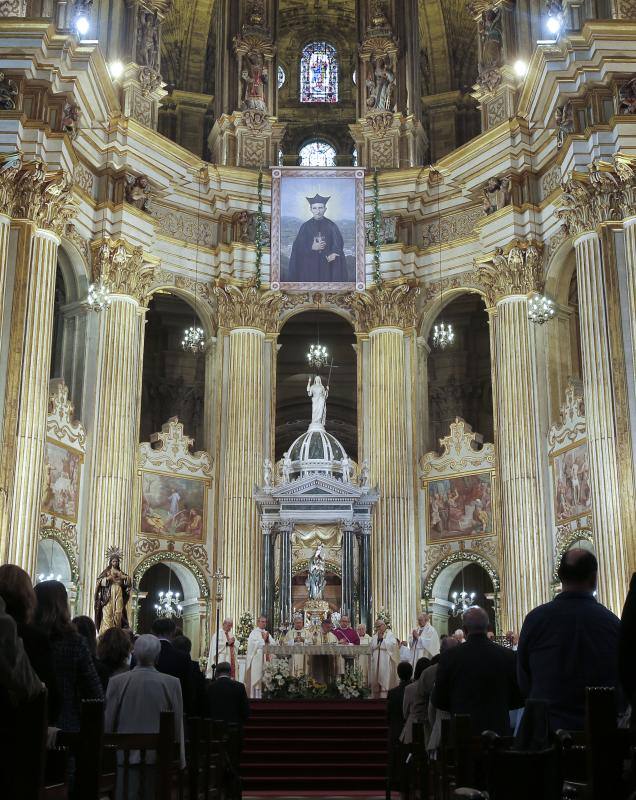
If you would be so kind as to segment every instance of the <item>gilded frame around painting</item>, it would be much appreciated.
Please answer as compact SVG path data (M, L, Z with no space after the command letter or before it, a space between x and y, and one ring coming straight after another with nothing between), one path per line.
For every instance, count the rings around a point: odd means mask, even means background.
M56 439L47 436L45 452L45 473L44 478L41 511L71 523L77 523L79 509L81 485L81 473L84 461L84 453ZM53 479L52 474L54 467L50 460L51 452L63 451L73 467L72 474L65 473L63 469L58 471L59 475ZM74 511L65 513L59 510L59 503L55 501L56 495L63 495L65 491L65 483L69 485L72 490L72 495Z
M495 470L478 470L431 477L423 482L426 522L426 544L431 545L473 539L497 535L497 504ZM487 486L488 490L486 507L480 512L488 515L488 524L481 523L482 530L478 530L478 520L474 519L475 525L457 531L451 530L446 526L446 535L442 532L438 535L433 535L433 524L432 517L434 512L431 502L431 491L436 484L448 484L458 490L457 482L461 482L474 478L478 479L480 484ZM483 501L484 494L479 502Z
M582 438L574 441L564 447L549 454L549 459L552 482L552 496L555 524L559 526L567 523L590 515L592 511L591 498L590 494L589 501L586 505L580 507L582 509L571 514L560 515L559 510L559 487L557 475L558 464L561 460L565 461L567 457L568 453L572 453L575 460L577 450L580 454L584 454L584 461L587 465L588 475L589 473L589 455L587 438Z
M204 541L205 537L208 508L208 493L212 482L207 478L188 476L178 473L141 469L139 473L140 499L138 522L139 535L145 537L154 537L192 541ZM149 481L156 483L151 492L156 496L158 490L165 500L161 503L149 501Z
M279 167L272 169L271 266L270 284L273 290L361 291L365 289L365 226L364 169L345 167L341 168ZM315 217L308 201L313 198L326 200L323 210L325 231L319 230L317 236L314 228L322 222ZM315 250L314 245L333 250L327 255ZM338 248L338 237L341 237L342 247Z

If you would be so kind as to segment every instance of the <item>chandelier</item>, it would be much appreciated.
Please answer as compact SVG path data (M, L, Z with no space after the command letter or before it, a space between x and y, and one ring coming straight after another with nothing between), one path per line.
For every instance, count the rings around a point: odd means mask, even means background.
M443 297L442 256L441 221L440 200L440 196L442 176L439 172L431 167L429 179L429 182L434 180L437 184L437 208L438 228L439 250L439 276L440 298L440 310L442 309ZM433 347L440 349L444 349L453 343L455 335L451 324L441 321L434 325L432 340Z
M328 352L325 346L318 344L311 344L307 355L307 359L310 366L318 370L326 364L328 359Z
M112 298L108 284L101 278L95 283L90 284L88 288L87 301L90 308L95 311L100 312L110 307Z
M57 580L55 581L61 582L62 578L61 574L55 574L51 572L47 575L41 573L37 575L37 583L48 581Z
M205 334L202 328L194 325L187 329L184 333L181 345L184 350L194 353L198 353L203 351L205 347Z
M537 294L529 298L528 305L528 318L537 325L542 325L552 319L555 314L555 307L553 301L544 295Z
M474 601L476 596L475 592L467 592L463 590L460 592L455 592L451 595L453 602L452 611L454 615L463 615L470 607L474 605Z
M159 592L159 601L154 607L158 618L181 618L183 609L179 602L180 592L173 593L170 589L166 592L162 591Z
M453 331L451 323L445 324L443 321L438 324L435 324L433 334L433 342L434 346L442 350L453 342L455 335Z

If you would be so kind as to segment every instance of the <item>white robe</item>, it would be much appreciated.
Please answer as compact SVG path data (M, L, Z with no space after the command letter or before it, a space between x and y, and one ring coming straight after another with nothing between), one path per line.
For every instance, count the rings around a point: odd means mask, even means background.
M218 663L225 662L232 663L232 650L228 642L228 636L222 628L218 634L216 632L212 637L207 664L206 675L207 679L212 679L213 675L213 667L215 663L216 653L216 646L217 634L219 638ZM234 638L232 632L230 632L230 638ZM234 650L237 645L235 640Z
M263 636L263 631L259 628L254 628L248 638L246 660L245 683L249 697L255 699L260 699L262 695L262 679L265 657L263 650L265 643Z
M290 660L290 665L292 674L297 677L308 673L308 666L306 656L303 654L294 654ZM287 632L284 642L287 645L293 645L298 644L296 641L297 636L300 636L301 642L304 646L306 642L307 636L306 629L303 628L299 631L295 629L292 629Z
M385 697L388 690L398 685L397 666L400 659L400 651L399 644L392 632L387 630L380 644L378 644L378 637L376 633L372 638L371 643L370 670L370 685L373 697Z
M369 675L370 655L360 655L357 660L357 667L361 672L363 677L364 685L369 686ZM370 645L372 637L366 634L360 637L360 645Z
M424 627L415 628L419 631L419 637L415 640L411 637L411 660L414 668L417 663L418 659L424 657L431 659L440 653L440 642L438 633L429 621Z

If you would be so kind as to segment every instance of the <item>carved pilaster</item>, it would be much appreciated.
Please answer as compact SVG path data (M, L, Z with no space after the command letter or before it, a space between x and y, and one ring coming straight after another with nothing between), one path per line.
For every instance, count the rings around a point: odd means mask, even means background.
M107 236L104 240L93 244L93 277L96 281L101 278L108 286L111 294L130 296L140 304L144 305L148 301L150 287L155 276L155 266L144 262L142 247L133 247L121 239L112 239Z
M273 333L279 330L279 315L286 302L286 297L282 292L268 290L262 291L252 283L242 287L238 285L218 281L213 290L218 302L220 327L230 330L237 328L253 328L263 332Z
M488 307L493 307L502 298L515 295L528 295L541 289L543 285L543 268L542 245L529 238L527 241L515 241L507 249L497 248L494 255L483 261L477 261L473 279L483 289Z
M377 328L388 327L403 329L408 329L415 326L416 318L416 299L421 289L411 283L406 282L398 284L384 284L366 291L353 293L345 298L345 303L350 309L355 319L356 331L370 331Z

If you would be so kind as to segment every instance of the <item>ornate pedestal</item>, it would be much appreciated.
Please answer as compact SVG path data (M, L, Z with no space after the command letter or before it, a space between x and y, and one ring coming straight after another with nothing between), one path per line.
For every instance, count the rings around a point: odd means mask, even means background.
M229 166L254 167L265 167L278 164L278 153L286 126L264 111L250 109L243 111L237 111L232 114L224 114L216 121L207 141L213 162Z

